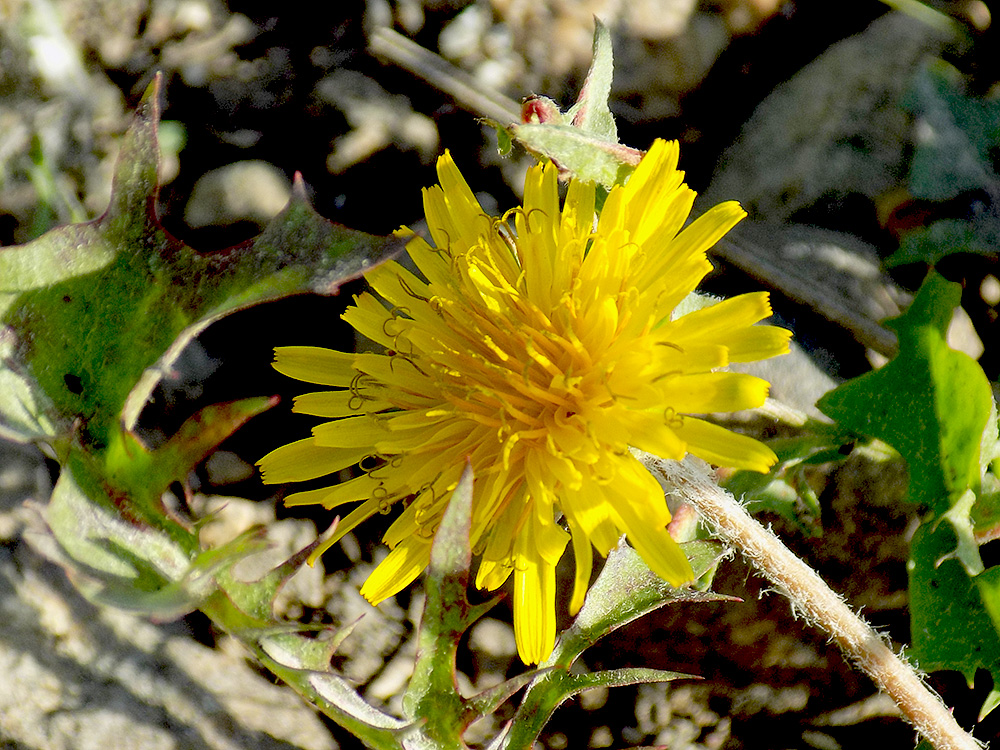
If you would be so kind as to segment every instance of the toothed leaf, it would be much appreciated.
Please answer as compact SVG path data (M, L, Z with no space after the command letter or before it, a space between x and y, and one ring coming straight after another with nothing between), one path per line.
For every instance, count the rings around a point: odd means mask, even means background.
M961 288L931 272L905 315L887 323L899 334L900 354L888 364L842 385L819 400L818 407L848 429L877 438L896 448L908 463L910 478L908 499L930 510L927 522L918 529L912 543L909 565L912 654L923 669L955 669L971 680L977 668L984 667L1000 682L1000 631L987 614L987 585L976 585L983 571L973 517L988 518L993 514L986 508L976 511L976 506L991 499L989 494L980 496L987 480L986 468L996 451L996 411L987 377L973 358L949 348L945 336L954 308L960 304Z
M115 171L111 201L107 212L95 221L58 228L27 244L0 249L0 353L6 387L0 390L0 422L5 434L25 439L68 439L76 424L78 438L85 447L100 450L109 443L121 420L130 429L164 369L192 337L215 319L250 305L302 292L334 293L343 281L355 277L403 247L402 240L374 237L335 225L316 214L308 204L301 181L297 181L293 199L259 237L223 252L200 253L165 231L156 214L158 158L159 77L146 92L123 143Z

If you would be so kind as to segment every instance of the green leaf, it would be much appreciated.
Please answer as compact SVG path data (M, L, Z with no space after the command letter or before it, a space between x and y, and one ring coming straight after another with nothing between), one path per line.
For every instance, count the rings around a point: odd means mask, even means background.
M507 131L511 137L531 152L556 164L563 174L581 180L597 183L607 189L624 181L641 159L643 152L620 143L613 116L608 105L613 75L612 45L609 32L603 24L595 19L594 58L577 102L563 116L552 101L543 97L531 98L524 107L524 123L512 125Z
M620 183L634 168L641 156L632 160L633 149L624 150L621 145L593 136L570 125L530 124L512 125L513 138L527 149L550 159L576 179L597 183L609 189L615 184ZM636 163L629 163L626 157Z
M977 669L987 669L993 674L994 684L1000 684L1000 640L997 623L991 619L985 604L996 605L998 567L991 568L981 575L971 579L957 560L949 558L954 549L955 537L946 526L934 531L929 524L923 524L916 531L911 547L909 570L909 584L912 648L909 652L923 671L954 670L961 672L971 684Z
M992 621L996 631L1000 633L1000 566L993 566L975 579L981 597L986 610Z
M913 653L923 669L956 669L970 679L979 666L993 670L995 680L1000 679L1000 638L985 609L985 602L974 578L984 570L971 518L986 466L984 455L995 453L996 411L988 381L978 364L966 355L948 348L945 335L953 310L960 302L961 289L933 272L926 279L907 313L888 324L897 331L900 344L898 357L880 369L845 383L819 400L818 407L848 429L883 440L898 450L907 462L910 471L909 500L929 509L929 521L919 528L913 540L909 565Z
M947 511L967 489L979 485L980 467L980 443L991 410L992 398L989 384L979 365L967 355L948 348L946 334L953 310L960 302L961 288L934 273L929 275L905 315L886 323L899 334L900 355L882 368L853 379L825 395L818 403L820 409L849 430L883 440L899 451L910 467L910 500L928 505L937 516Z
M220 317L250 305L298 293L333 294L344 283L403 249L403 239L374 237L331 224L310 208L301 179L296 179L291 202L256 238L224 251L202 254L166 232L157 218L159 76L141 102L117 162L108 212L95 221L59 228L25 245L0 249L0 434L49 444L62 469L50 503L43 511L51 533L41 538L86 593L98 601L169 618L200 606L216 625L238 638L264 665L369 747L397 750L414 725L370 708L344 679L330 672L329 655L350 628L324 639L304 636L310 627L280 621L271 610L274 596L315 547L307 547L258 581L243 582L232 576L232 563L258 551L263 543L261 529L254 529L220 547L203 551L198 540L199 522L176 515L164 505L163 493L173 481L184 482L193 466L248 419L275 404L273 399L257 398L206 407L189 419L161 447L150 451L131 430L156 383L193 336Z
M245 582L233 577L231 568L224 570L218 577L219 583L231 602L254 623L266 623L274 619L273 603L276 596L281 589L299 570L322 541L322 537L317 539L277 566L257 581ZM346 631L341 638L347 636Z
M93 501L93 477L86 477L89 467L81 462L63 469L43 514L58 548L51 550L55 558L64 565L83 594L93 601L169 620L194 610L213 590L210 566L192 557L187 550L162 531L134 523L116 512L112 499L101 505Z
M496 600L477 607L470 605L467 598L472 552L469 539L472 515L473 481L471 466L467 466L449 502L433 541L425 591L425 603L417 636L418 650L414 673L403 699L403 714L410 719L423 721L418 734L429 742L428 747L462 747L461 736L467 726L480 715L476 712L483 706L463 701L456 688L456 654L460 637L470 625L490 608Z
M492 123L495 129L497 136L497 143L498 153L502 156L506 156L511 152L512 146L512 141L510 133L507 128L496 123Z
M572 691L568 698L585 690L600 687L607 688L643 684L650 684L668 682L680 679L701 679L696 676L683 673L645 668L625 668L575 675L570 675L567 681L567 687L571 687Z
M994 687L990 692L984 702L977 720L981 721L987 717L994 710L1000 705L1000 689Z
M469 698L465 702L467 710L471 716L479 717L494 713L508 700L519 691L531 683L539 674L550 671L555 668L548 668L544 670L532 669L487 689Z
M974 532L976 538L981 544L1000 538L1000 492L995 489L990 492L985 492L978 497L971 512ZM991 473L988 477L993 477Z
M609 142L618 143L618 136L615 121L608 104L613 80L613 52L610 34L606 26L595 16L595 27L592 62L577 101L566 114L574 126L587 133Z
M121 421L129 430L160 376L186 343L209 323L233 311L268 300L302 292L334 293L345 280L354 278L404 247L401 239L373 237L332 224L310 209L301 180L297 178L292 201L259 237L223 252L200 253L164 231L156 215L158 158L159 78L148 88L123 143L115 171L111 203L106 213L95 221L58 228L29 243L0 250L0 358L6 387L0 390L0 424L5 435L60 444L72 438L97 451L107 446Z
M840 449L852 440L851 436L839 428L810 419L802 428L802 434L795 437L774 439L768 443L778 456L778 464L767 474L749 471L738 471L722 482L722 486L741 501L751 513L766 511L776 513L798 527L802 532L811 536L818 536L821 510L816 492L810 485L806 473L808 468L834 462L840 463L847 457Z
M651 571L639 555L628 545L621 545L610 552L601 573L588 592L584 604L573 623L560 637L551 656L542 666L558 665L568 669L585 649L609 633L660 607L679 601L692 602L723 601L731 598L714 593L698 591L687 587L675 588ZM692 566L695 577L699 578L713 569L723 553L719 543L704 541L692 541L681 545Z
M553 712L565 700L588 687L623 685L676 679L685 675L657 670L613 670L592 675L573 675L570 668L583 651L603 636L649 612L673 602L732 601L730 597L688 588L674 588L652 572L637 553L624 543L610 552L602 572L589 590L585 602L573 624L560 637L552 654L533 679L506 735L495 746L499 748L530 748ZM683 548L691 563L695 576L699 578L712 571L722 553L721 545L713 542L696 541L683 544Z
M918 74L903 104L918 117L916 145L909 176L910 190L915 197L944 202L966 191L995 188L999 181L992 167L991 151L1000 139L1000 102L965 95L961 88L958 71L939 60L926 65Z
M970 253L993 257L1000 242L1000 215L996 214L996 206L992 206L990 210L969 220L943 219L909 232L901 239L900 247L883 262L887 268L918 262L934 266L943 258L955 253Z
M103 491L113 496L117 513L135 521L164 528L192 550L198 546L191 529L179 527L169 516L162 502L162 496L172 482L181 480L219 444L251 418L275 405L276 398L251 398L205 407L185 421L176 433L157 449L150 450L130 433L121 431L113 433L109 444L103 452L76 450L71 453L72 459L88 463L92 475L100 477L101 491L91 497L100 502Z

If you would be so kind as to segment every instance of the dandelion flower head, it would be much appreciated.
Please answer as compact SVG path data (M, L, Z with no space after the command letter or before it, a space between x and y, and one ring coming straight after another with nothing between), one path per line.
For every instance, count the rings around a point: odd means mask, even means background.
M657 141L625 184L611 189L598 219L593 185L571 180L561 209L555 165L535 166L527 172L523 205L498 218L486 215L448 153L438 160L439 185L424 190L424 209L433 245L411 233L407 250L420 274L388 261L366 275L371 291L358 295L342 317L360 333L384 347L385 353L346 353L314 347L278 347L274 367L287 376L329 388L295 398L294 411L330 419L314 428L311 436L275 450L260 460L264 482L308 481L359 465L357 477L325 488L289 495L286 505L319 504L330 509L359 502L342 520L324 549L373 515L403 506L383 538L390 550L360 591L374 605L404 588L428 566L432 538L467 461L475 472L471 542L480 559L476 584L493 591L514 575L514 622L518 650L525 663L538 663L549 656L555 640L555 568L569 544L577 566L570 612L580 609L591 577L592 547L605 557L623 533L653 571L675 586L692 580L692 567L666 528L671 518L662 488L630 451L631 446L674 460L691 453L715 464L765 472L777 459L765 445L691 415L738 410L762 405L769 389L765 380L720 368L787 352L789 332L757 323L771 314L766 293L744 294L677 317L674 310L712 268L705 252L746 214L735 201L719 204L685 227L696 194L683 183L676 142Z

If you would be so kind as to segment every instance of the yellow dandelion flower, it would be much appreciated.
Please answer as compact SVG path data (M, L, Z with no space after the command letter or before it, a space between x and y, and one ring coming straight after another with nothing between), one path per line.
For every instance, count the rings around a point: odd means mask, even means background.
M519 654L527 664L547 659L555 642L555 566L571 541L576 565L572 613L582 605L591 573L592 546L605 556L624 533L652 570L675 586L692 580L686 557L666 529L670 516L661 486L628 450L633 446L672 460L691 453L719 465L765 471L777 460L767 446L691 415L761 406L769 385L758 377L719 370L730 363L769 358L788 351L788 331L754 324L770 315L767 293L745 294L678 317L672 313L711 268L705 252L746 214L734 201L718 205L685 227L695 195L677 169L678 144L657 141L625 185L612 188L595 227L595 187L573 180L561 210L554 165L532 167L526 177L524 205L499 219L486 215L447 152L437 163L440 185L424 190L424 206L433 246L409 232L408 250L420 276L391 261L366 275L372 291L358 295L343 316L357 331L385 347L386 353L345 353L313 347L278 347L274 367L289 377L333 388L297 397L293 410L331 419L315 428L311 437L279 448L260 460L264 482L279 483L317 478L359 464L359 476L331 487L290 495L286 504L358 505L342 520L328 547L373 514L404 506L383 539L391 550L361 590L373 605L403 589L427 567L432 537L467 461L475 475L471 541L480 558L476 585L493 591L514 575L514 621Z

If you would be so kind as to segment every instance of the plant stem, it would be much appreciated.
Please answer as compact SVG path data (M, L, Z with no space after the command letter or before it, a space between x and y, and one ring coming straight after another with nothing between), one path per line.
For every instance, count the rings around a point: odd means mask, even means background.
M369 48L372 53L405 69L454 98L459 105L480 116L491 119L504 126L520 120L520 105L497 91L481 85L469 74L404 36L386 27L377 27L370 33Z
M703 462L690 456L681 462L665 460L645 453L638 453L639 457L668 493L679 494L681 499L695 506L717 535L737 549L790 600L795 611L828 633L848 656L870 675L878 687L890 696L922 735L938 750L978 750L982 745L958 725L947 706L923 683L913 667L892 651L880 635L846 605L809 566L796 556L771 532L750 516L732 496L709 478L709 470Z

